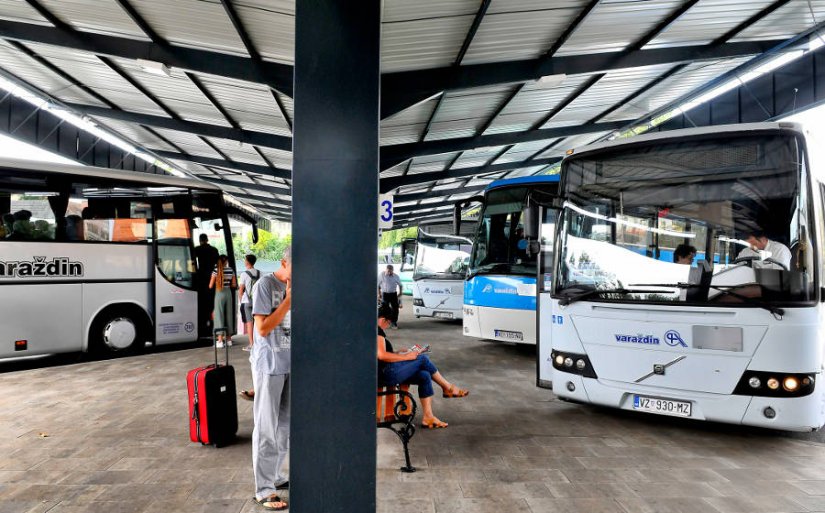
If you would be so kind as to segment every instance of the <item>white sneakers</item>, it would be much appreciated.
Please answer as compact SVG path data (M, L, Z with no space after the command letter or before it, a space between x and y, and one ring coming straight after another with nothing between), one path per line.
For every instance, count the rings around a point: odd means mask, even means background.
M220 349L225 347L225 345L223 341L219 341L217 342L216 343L216 348Z

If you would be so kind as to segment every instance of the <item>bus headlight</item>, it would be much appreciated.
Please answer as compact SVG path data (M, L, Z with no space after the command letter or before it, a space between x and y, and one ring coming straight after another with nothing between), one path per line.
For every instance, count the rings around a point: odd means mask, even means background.
M424 306L424 304L423 299L419 298L414 298L413 301L413 305L416 306Z
M551 353L551 359L554 369L565 372L579 375L590 378L598 378L591 364L587 355L568 353L555 351Z
M775 397L799 397L811 394L815 386L815 374L756 371L745 371L734 390L733 395L741 395Z
M795 392L799 387L799 381L792 376L787 376L783 381L783 387L785 391L791 392Z

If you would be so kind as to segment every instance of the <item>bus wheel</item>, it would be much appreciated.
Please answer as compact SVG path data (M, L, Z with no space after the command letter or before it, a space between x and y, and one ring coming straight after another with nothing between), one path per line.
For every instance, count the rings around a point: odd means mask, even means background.
M113 309L102 313L94 322L90 333L89 344L91 350L98 353L121 354L133 352L141 348L145 342L145 332L139 315L129 309Z

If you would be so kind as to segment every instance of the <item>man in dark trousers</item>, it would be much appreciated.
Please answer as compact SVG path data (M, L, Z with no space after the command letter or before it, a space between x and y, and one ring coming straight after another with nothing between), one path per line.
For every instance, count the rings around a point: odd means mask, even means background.
M214 270L219 256L218 250L209 244L208 237L205 233L202 233L199 238L200 245L195 248L194 253L197 263L196 287L198 291L198 315L200 331L200 336L211 336L211 315L214 308L214 298L215 290L209 288L209 284L213 270Z
M395 274L393 265L387 265L386 270L381 273L378 286L379 298L383 304L387 304L391 308L392 314L391 323L391 327L398 329L397 321L399 314L400 303L399 298L403 290L399 276Z

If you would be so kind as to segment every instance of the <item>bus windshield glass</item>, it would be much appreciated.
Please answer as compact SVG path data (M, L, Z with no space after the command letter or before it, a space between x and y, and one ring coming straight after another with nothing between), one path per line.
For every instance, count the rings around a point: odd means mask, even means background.
M815 297L813 250L809 237L816 232L810 221L808 180L803 145L796 136L775 132L721 135L607 149L564 161L566 203L562 214L557 267L556 295L567 300L578 297L599 301L706 304L760 305L782 303L798 304L812 301Z
M475 244L470 262L469 275L490 273L536 276L536 256L528 254L522 219L522 215L528 190L525 186L492 190L487 194L478 225Z
M416 250L413 280L425 279L444 280L464 280L469 261L472 242L468 239L463 237L428 233L423 228L419 230Z

